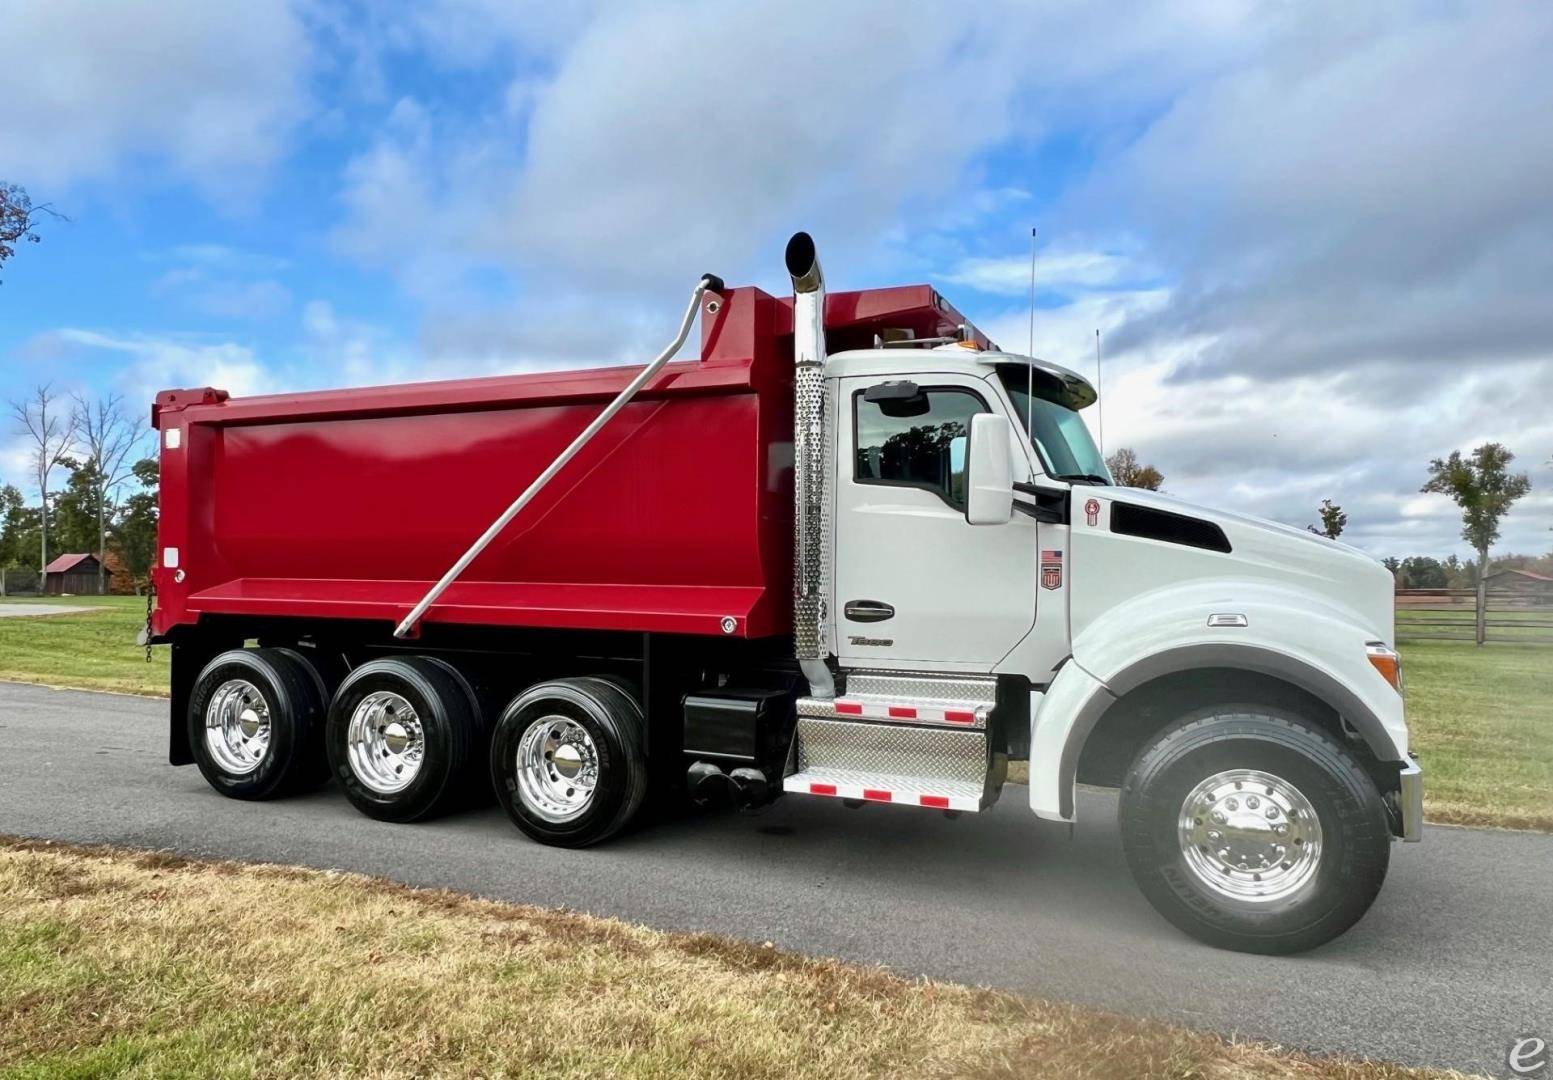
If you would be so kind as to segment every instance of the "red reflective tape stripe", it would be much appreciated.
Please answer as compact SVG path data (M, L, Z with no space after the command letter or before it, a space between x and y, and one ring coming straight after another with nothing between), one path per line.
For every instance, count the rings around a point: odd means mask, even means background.
M920 805L926 807L946 809L950 806L949 798L944 796L930 795L921 795L919 798Z
M836 701L834 706L835 710L838 714L856 715L862 715L863 711L862 703L840 701Z
M888 716L892 718L913 719L917 718L917 711L914 707L888 706Z
M959 710L946 710L944 715L946 722L957 723L975 723L975 715L974 711Z
M818 795L835 796L837 793L837 788L835 784L814 783L810 783L810 793Z
M864 800L871 801L891 802L893 798L892 792L886 790L868 789L864 789L862 793Z

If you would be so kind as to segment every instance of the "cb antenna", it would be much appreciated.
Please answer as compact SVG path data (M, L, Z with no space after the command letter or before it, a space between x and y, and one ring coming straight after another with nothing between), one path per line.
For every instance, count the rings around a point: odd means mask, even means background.
M1029 314L1029 341L1027 355L1033 362L1027 366L1027 401L1026 436L1034 445L1033 420L1033 368L1034 350L1033 345L1036 291L1036 246L1037 229L1032 226L1031 231L1030 307Z
M1036 246L1037 228L1031 227L1030 295L1029 326L1029 343L1027 355L1034 357L1033 343L1035 312L1036 288Z
M1103 458L1104 454L1104 444L1103 419L1104 397L1102 390L1101 355L1100 340L1101 336L1099 328L1095 329L1095 346L1097 409L1099 448Z

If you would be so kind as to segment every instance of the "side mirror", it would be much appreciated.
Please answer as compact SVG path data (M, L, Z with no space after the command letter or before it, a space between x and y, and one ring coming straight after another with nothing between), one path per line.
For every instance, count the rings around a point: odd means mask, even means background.
M1009 522L1013 514L1013 495L1011 458L1012 428L1006 417L990 413L980 413L972 416L966 456L966 520L973 525L995 525Z

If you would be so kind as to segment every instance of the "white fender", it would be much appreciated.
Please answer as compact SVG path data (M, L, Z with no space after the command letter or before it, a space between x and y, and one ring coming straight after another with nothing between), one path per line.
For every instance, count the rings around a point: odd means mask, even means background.
M1139 594L1112 607L1084 627L1073 643L1073 656L1031 704L1030 805L1040 817L1072 821L1074 776L1082 745L1106 708L1123 694L1159 676L1196 668L1231 667L1271 674L1307 690L1333 707L1365 740L1380 760L1406 761L1408 743L1401 696L1369 662L1365 645L1378 639L1376 629L1364 626L1356 612L1317 594L1260 578L1199 578ZM1244 616L1245 626L1209 626L1213 615Z

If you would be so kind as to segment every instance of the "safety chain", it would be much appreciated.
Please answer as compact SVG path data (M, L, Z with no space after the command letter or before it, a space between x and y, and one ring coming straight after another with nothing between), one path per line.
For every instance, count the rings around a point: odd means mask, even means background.
M145 624L143 633L145 648L145 659L148 664L153 663L152 636L152 622L153 600L155 589L153 576L148 574L146 590L146 609Z

